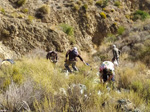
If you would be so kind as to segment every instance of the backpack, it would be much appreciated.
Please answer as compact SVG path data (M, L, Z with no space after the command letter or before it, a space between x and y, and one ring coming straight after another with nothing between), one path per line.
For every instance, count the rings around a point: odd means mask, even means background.
M72 50L72 54L75 56L79 55L78 54L78 51L76 50Z

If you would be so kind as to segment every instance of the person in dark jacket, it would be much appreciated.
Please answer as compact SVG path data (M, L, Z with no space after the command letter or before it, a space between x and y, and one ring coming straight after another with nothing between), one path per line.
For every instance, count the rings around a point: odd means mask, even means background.
M71 64L74 71L78 71L78 68L76 67L77 57L86 65L87 65L80 55L79 54L77 48L77 47L72 48L74 49L68 50L68 52L66 54L65 67L68 71L68 72L72 73L71 69L69 67ZM68 57L69 55L69 59L67 59Z
M54 63L56 63L58 59L58 56L56 51L49 51L46 56L47 60L49 60Z

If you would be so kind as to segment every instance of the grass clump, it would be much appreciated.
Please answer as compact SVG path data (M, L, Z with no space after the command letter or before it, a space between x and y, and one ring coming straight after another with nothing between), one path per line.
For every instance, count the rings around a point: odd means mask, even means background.
M104 8L105 7L108 5L109 0L101 0L97 1L95 5L99 6Z
M49 14L50 13L50 9L48 5L42 5L44 6L40 7L38 11L44 14Z
M124 33L125 29L123 26L120 26L117 30L118 34L121 35Z
M103 19L106 19L107 18L105 13L103 12L100 13L100 14Z
M29 10L27 8L23 8L21 11L21 12L26 13L28 13Z
M17 3L17 4L19 7L23 6L26 2L26 0L18 0Z
M82 7L86 10L88 9L88 4L84 4Z
M112 34L108 34L106 38L104 38L104 42L115 42L117 40L116 36Z
M71 26L67 24L63 24L65 23L61 24L60 23L60 27L63 32L70 36L73 36L74 34L74 28Z
M36 13L36 17L39 18L43 18L45 15L50 13L50 7L48 5L44 5L38 9Z
M103 1L101 0L97 1L96 1L95 5L102 7L101 6L103 5Z
M114 5L118 7L122 4L118 1L115 1Z
M4 14L6 13L4 8L1 8L1 13Z
M1 32L2 36L5 37L9 37L10 35L10 31L6 29L3 29Z
M138 11L134 12L132 19L135 21L138 19L142 20L146 20L145 19L150 17L150 16L147 12L140 10L136 10Z
M78 11L80 8L80 6L76 4L74 4L73 7L75 11Z

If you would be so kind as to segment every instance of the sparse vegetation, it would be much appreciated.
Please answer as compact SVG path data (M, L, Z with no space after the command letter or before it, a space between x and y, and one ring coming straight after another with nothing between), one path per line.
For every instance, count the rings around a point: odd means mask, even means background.
M26 0L18 0L17 3L17 4L19 7L23 6L26 2Z
M125 29L123 26L120 26L117 31L119 35L122 35L124 33Z
M103 12L100 13L100 14L103 19L106 19L107 18L105 13Z
M38 9L36 13L36 17L41 18L43 18L45 15L50 13L50 7L48 5L44 5Z
M60 26L62 31L68 35L71 36L75 35L74 34L74 28L71 26L67 24L61 24Z
M99 6L104 8L105 7L108 5L108 1L110 0L100 0L95 2L97 3L95 5Z
M10 36L10 32L6 29L3 29L1 32L1 33L3 37L7 37Z
M21 12L26 13L28 13L29 10L27 8L23 8L22 10L21 8Z
M100 0L96 2L96 5L101 7L103 5L103 1L101 0Z
M44 14L49 14L50 12L50 7L47 5L43 5L42 7L38 9L38 11Z
M31 24L33 22L34 18L33 16L29 15L27 19L27 23Z
M5 9L3 8L1 8L1 13L4 14L5 14Z
M133 15L132 19L135 21L138 19L145 20L145 19L150 17L150 16L147 12L140 10L139 10L135 11L135 13Z
M112 34L108 34L107 37L104 38L104 42L112 42L112 43L116 41L117 40L116 36Z
M115 1L114 5L118 7L122 4L118 1Z
M84 4L82 7L86 10L88 9L88 4Z
M74 6L74 10L78 11L80 8L80 6L76 4L72 5Z

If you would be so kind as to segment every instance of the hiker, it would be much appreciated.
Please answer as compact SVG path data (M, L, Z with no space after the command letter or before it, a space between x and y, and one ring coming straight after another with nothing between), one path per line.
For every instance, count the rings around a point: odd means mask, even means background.
M99 70L100 76L100 81L104 83L112 81L115 81L114 77L115 75L114 68L114 64L110 61L104 61L101 65Z
M1 63L1 66L6 65L4 66L8 66L16 63L14 61L13 59L3 59Z
M49 51L46 56L47 60L49 60L54 63L57 63L58 58L57 53L56 51Z
M117 66L119 63L120 50L115 46L117 45L113 45L113 51L112 49L113 55L112 62L116 64Z
M69 50L68 51L66 54L65 66L64 64L65 68L69 71L68 72L72 73L71 68L70 70L69 66L72 65L72 68L75 70L73 71L78 71L77 67L76 66L76 61L77 61L76 57L80 58L81 61L86 65L87 65L83 59L81 57L78 52L77 47L73 47L73 49ZM67 58L69 54L69 59L67 59Z

